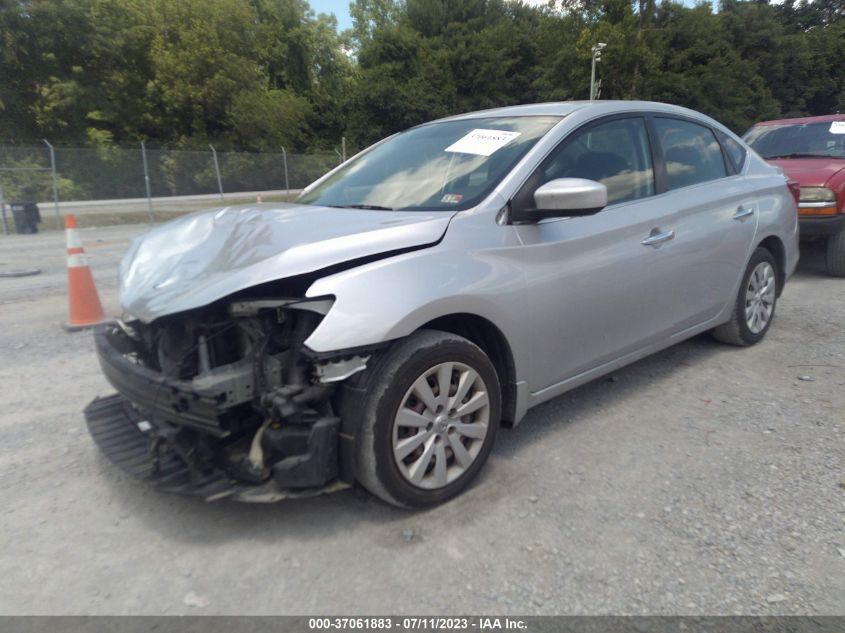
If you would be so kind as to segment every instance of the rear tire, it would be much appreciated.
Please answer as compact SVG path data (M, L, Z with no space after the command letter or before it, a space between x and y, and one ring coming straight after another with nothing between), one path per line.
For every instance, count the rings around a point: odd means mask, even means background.
M749 346L757 343L763 339L774 318L777 298L777 281L779 273L775 259L766 248L758 247L752 255L742 279L730 319L725 323L712 330L713 335L718 341L737 346Z
M842 230L828 237L827 244L827 270L829 275L837 277L845 277L845 230Z
M499 382L494 366L484 352L473 343L457 335L433 330L421 330L394 344L379 361L368 370L372 375L363 377L367 385L364 401L345 408L349 414L358 417L355 477L366 489L383 500L396 506L420 508L437 505L455 497L467 487L482 468L492 449L500 422L501 398ZM440 385L447 385L445 395Z

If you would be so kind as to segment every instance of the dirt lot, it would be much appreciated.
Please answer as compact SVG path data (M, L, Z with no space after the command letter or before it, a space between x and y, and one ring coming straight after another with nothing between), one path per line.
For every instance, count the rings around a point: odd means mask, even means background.
M0 237L0 271L29 266L42 267L42 275L0 282L0 614L116 614L457 613L844 614L845 608L845 282L822 275L819 253L808 253L781 300L776 321L763 344L739 351L700 336L535 409L518 429L504 431L479 482L461 498L429 512L410 513L391 508L357 490L265 506L213 503L155 493L122 475L98 454L86 431L81 410L91 398L111 392L98 370L89 333L66 334L58 326L65 313L63 234ZM136 226L81 231L106 310L116 314L116 269L130 237L144 229Z

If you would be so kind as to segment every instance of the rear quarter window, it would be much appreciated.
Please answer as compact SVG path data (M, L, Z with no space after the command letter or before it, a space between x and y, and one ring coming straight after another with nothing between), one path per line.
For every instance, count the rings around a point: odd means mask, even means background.
M716 135L728 159L728 163L732 174L737 174L741 172L745 162L747 152L745 148L739 143L729 136L716 129Z

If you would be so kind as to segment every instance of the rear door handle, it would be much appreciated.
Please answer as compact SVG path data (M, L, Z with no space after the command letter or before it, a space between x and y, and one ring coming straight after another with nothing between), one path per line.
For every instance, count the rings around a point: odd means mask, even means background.
M655 229L649 236L641 242L643 245L657 247L666 242L673 239L675 235L674 231L659 232Z
M754 208L748 207L740 206L732 217L735 221L736 220L742 221L754 214Z

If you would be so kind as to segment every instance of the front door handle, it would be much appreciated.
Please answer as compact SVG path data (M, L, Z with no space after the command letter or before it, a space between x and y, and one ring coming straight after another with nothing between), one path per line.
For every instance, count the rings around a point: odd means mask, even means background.
M753 215L755 211L753 207L748 207L740 206L732 217L735 220L743 221Z
M659 232L655 229L649 236L641 242L643 245L657 247L666 242L673 239L675 235L674 231Z

